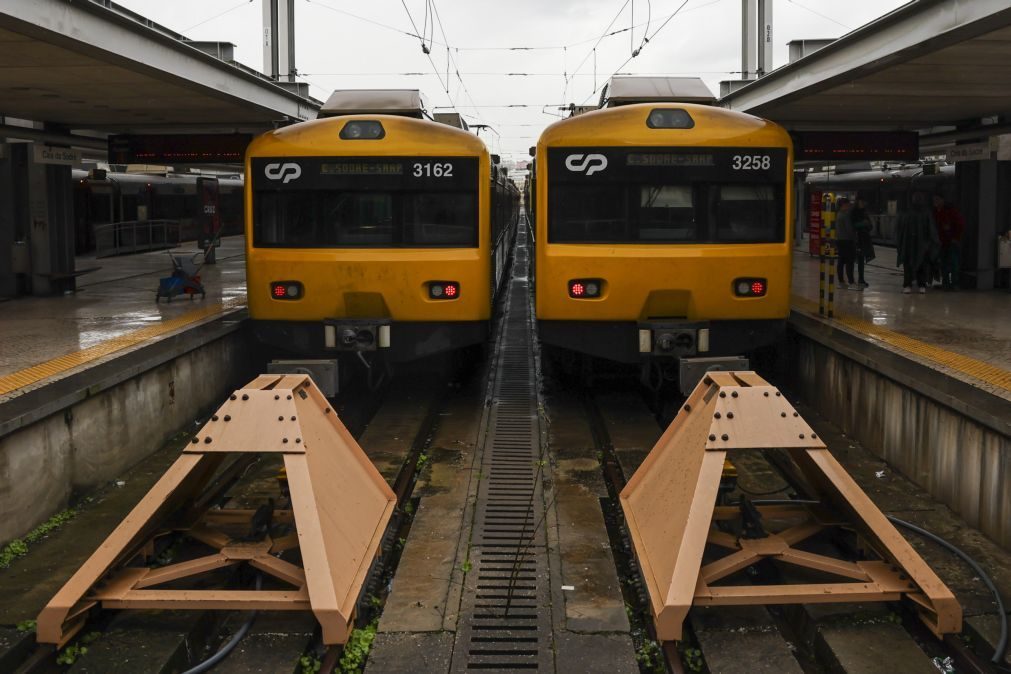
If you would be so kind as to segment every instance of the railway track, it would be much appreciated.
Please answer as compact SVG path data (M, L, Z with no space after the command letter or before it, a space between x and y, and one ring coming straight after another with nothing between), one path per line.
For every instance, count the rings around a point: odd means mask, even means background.
M693 609L686 624L686 638L677 645L656 643L644 585L637 572L617 496L659 437L662 427L637 386L615 380L582 389L549 379L543 392L530 304L525 238L521 236L492 359L449 382L441 377L413 376L397 380L379 396L349 396L340 414L368 456L394 490L400 506L385 538L383 559L357 612L358 635L348 647L323 650L316 623L309 615L263 614L215 672L237 672L368 667L370 672L413 671L410 650L384 649L370 661L368 644L408 630L401 616L431 609L404 589L440 574L451 576L445 604L426 630L440 640L446 659L426 671L518 670L628 672L837 672L888 671L892 674L929 671L990 672L983 634L969 629L976 643L936 640L900 605L854 605ZM18 671L83 673L128 668L138 672L181 671L205 659L247 622L244 613L115 613L89 627L88 652L71 664L58 664L54 652L37 649ZM756 499L786 499L796 493L774 452L737 460L738 492ZM921 543L917 546L955 591L970 615L993 616L989 596L944 553ZM274 494L277 484L276 465L254 465L227 495L237 507L250 508ZM847 440L817 422L818 433L847 458L858 479L869 479ZM449 473L471 471L475 478L469 503L447 498ZM758 586L789 573L767 561L746 569L745 581ZM462 517L461 542L437 540L450 517ZM416 551L402 574L398 564L407 546ZM220 583L253 583L253 578L221 577ZM850 540L829 540L822 544L845 550ZM439 560L437 573L417 566ZM908 483L896 484L897 494L914 490Z

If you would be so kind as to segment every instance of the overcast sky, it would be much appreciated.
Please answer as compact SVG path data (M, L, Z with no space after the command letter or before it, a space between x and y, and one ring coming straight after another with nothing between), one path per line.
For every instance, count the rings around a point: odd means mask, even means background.
M739 78L741 30L741 0L369 0L295 0L296 30L296 66L314 97L324 99L335 88L420 88L434 109L453 106L472 123L489 123L499 134L482 134L493 150L515 160L524 157L544 126L557 119L559 105L596 102L600 87L614 71L635 74L699 75L718 94L720 80ZM262 0L116 0L122 5L195 40L215 40L235 43L237 61L262 69ZM774 66L787 63L787 43L793 39L836 38L904 4L906 0L774 0ZM421 40L404 33L424 34L431 53L426 57ZM628 59L635 48L642 49L638 57Z

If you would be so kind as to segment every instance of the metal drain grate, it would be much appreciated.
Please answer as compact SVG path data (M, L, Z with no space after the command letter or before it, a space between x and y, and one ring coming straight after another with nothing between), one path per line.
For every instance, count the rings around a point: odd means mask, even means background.
M541 474L541 452L528 280L525 275L529 263L525 225L518 236L513 275L507 293L503 328L497 346L497 363L486 427L470 557L471 569L467 576L452 668L455 672L479 670L530 670L553 671L550 600Z

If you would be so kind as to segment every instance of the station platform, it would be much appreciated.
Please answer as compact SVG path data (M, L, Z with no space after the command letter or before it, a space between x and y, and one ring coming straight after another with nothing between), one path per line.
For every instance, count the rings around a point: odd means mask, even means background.
M170 251L165 250L98 260L86 257L77 258L77 269L101 267L79 278L76 293L55 297L18 298L0 303L0 342L5 346L0 352L0 403L59 378L81 370L199 324L242 309L245 304L244 236L225 237L217 251L217 264L204 266L201 275L207 293L206 298L190 300L183 294L170 302L155 302L159 279L171 274L170 253L188 257L199 253L192 241Z
M924 294L902 292L902 271L893 266L894 250L881 249L878 258L865 268L865 279L870 286L861 291L836 287L834 295L834 322L876 344L1011 402L1011 293L1002 290L984 291L965 290L952 292L931 288ZM808 316L819 316L819 260L798 249L795 253L792 304L795 312Z

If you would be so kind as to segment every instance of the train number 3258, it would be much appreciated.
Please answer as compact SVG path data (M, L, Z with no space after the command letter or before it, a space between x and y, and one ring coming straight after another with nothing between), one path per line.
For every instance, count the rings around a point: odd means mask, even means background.
M446 177L453 177L453 166L451 163L428 162L424 163L413 163L413 177L435 177L439 178Z
M771 165L771 157L768 155L734 155L732 159L732 168L735 170L768 170Z

